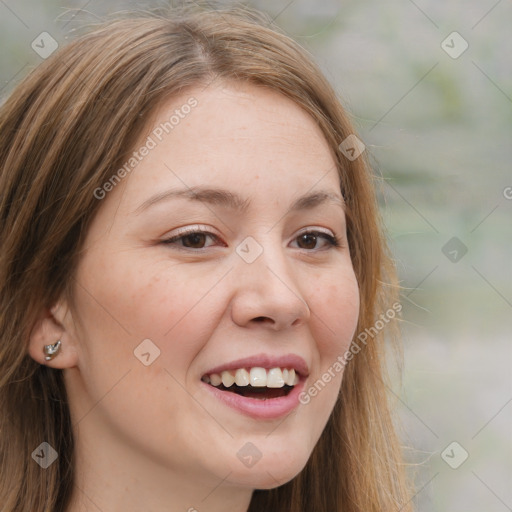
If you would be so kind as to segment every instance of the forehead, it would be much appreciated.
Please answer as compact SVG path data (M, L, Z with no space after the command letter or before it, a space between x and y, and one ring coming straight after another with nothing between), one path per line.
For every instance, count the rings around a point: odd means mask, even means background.
M303 193L317 185L339 192L339 179L330 148L315 120L290 99L270 89L244 84L230 83L217 86L193 88L163 103L152 117L147 129L135 149L137 161L129 177L123 200L130 204L172 187L220 186L234 190L244 197L259 195L259 199L280 200L285 195L294 195L298 192Z

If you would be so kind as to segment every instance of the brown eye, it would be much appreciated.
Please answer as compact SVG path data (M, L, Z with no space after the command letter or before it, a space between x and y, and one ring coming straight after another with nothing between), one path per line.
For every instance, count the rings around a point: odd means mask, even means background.
M317 241L317 237L314 234L310 233L306 233L299 236L298 239L299 241L300 239L300 243L305 244L300 248L309 249L314 249L316 246Z
M193 233L181 237L183 244L183 246L188 248L199 249L204 247L207 235L200 233Z
M300 249L304 249L309 251L314 250L321 250L316 246L319 239L325 241L324 248L334 247L338 247L339 243L337 237L328 234L323 232L317 231L311 231L303 233L296 238L298 245Z
M176 248L195 250L199 251L202 249L206 249L211 246L206 244L207 237L219 242L220 241L218 237L212 233L205 231L197 230L181 234L161 242L166 245L176 246ZM339 243L337 237L320 231L308 231L296 237L299 248L310 252L324 250L330 247L338 247ZM323 247L317 247L319 240L322 240L324 243Z
M191 231L187 233L183 233L162 241L163 244L173 246L179 249L186 249L197 250L206 249L214 244L207 245L207 239L209 238L215 241L219 241L218 237L212 233L196 229L195 231Z

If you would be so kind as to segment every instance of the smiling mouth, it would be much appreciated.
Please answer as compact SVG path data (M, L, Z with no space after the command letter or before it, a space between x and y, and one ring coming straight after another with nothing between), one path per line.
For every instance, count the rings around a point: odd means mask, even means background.
M261 400L268 400L287 396L299 381L299 376L294 369L282 368L267 369L259 367L253 367L221 372L203 376L201 380L206 383L222 391L234 393L247 398L251 398Z
M263 388L254 387L249 385L244 387L234 385L228 388L221 384L220 386L214 386L220 390L235 393L241 396L248 398L263 400L278 398L288 395L293 388L293 386L285 386L279 389Z

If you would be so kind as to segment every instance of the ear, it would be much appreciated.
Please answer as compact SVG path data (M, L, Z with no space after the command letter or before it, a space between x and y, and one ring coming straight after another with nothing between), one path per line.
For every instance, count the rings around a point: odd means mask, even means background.
M75 334L71 328L73 324L70 311L66 303L60 302L50 309L44 309L33 327L30 336L28 350L29 355L38 363L54 368L61 369L77 366L78 357ZM54 358L48 361L45 359L44 346L54 344L59 340L61 340L60 348Z

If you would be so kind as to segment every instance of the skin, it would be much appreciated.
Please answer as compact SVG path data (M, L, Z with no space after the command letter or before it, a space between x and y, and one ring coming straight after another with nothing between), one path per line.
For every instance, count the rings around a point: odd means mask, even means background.
M272 91L246 84L226 83L206 88L196 87L166 102L158 111L151 126L156 127L193 96L199 103L104 199L88 233L76 276L74 304L62 299L33 327L29 354L42 364L63 369L76 440L78 480L69 512L88 510L121 511L246 511L254 488L273 488L290 480L302 470L320 436L335 403L343 377L339 374L307 405L300 404L289 416L272 420L255 420L210 397L199 380L210 369L225 362L261 353L276 355L295 353L305 358L310 370L306 390L346 351L356 330L360 298L347 244L344 209L333 201L291 213L288 206L301 195L322 190L341 196L339 180L330 149L313 119L291 101ZM167 189L199 186L227 188L251 202L245 212L179 197L163 200L142 211L136 211L146 200ZM254 238L264 251L253 263L246 263L235 250L248 235ZM133 352L147 338L160 349L160 356L146 367ZM254 467L245 467L236 454L249 441L263 454ZM199 225L215 235L164 244L164 240ZM303 241L299 235L307 229L338 235L340 247L332 247L323 238ZM45 363L41 347L61 338L63 346L57 358Z

